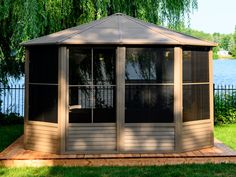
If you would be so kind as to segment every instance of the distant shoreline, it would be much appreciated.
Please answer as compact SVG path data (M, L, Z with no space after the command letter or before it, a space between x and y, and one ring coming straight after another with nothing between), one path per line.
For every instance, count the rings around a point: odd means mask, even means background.
M214 58L214 60L236 60L236 58L232 57L221 57L217 58Z

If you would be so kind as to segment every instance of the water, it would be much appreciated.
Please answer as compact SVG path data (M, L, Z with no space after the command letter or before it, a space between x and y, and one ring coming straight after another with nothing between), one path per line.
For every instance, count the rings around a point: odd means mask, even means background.
M218 85L222 84L223 85L235 85L236 87L236 59L219 59L213 61L213 69L214 75L213 79L215 84ZM24 77L22 77L18 80L12 79L10 79L10 85L24 85Z
M213 79L215 84L218 85L235 85L236 87L236 59L218 59L213 61L213 72L214 76Z

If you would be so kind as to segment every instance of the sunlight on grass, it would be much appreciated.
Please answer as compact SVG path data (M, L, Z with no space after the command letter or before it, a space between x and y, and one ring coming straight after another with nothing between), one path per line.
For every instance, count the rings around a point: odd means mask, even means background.
M215 126L215 131L214 129L215 137L221 141L225 144L232 148L232 149L236 150L236 124L229 124L227 125L223 125Z

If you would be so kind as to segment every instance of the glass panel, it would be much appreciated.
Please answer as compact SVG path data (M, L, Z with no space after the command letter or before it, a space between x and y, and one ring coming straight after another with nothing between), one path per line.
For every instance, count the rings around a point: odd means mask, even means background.
M109 86L100 86L98 87L94 87L94 101L93 118L93 122L116 122L116 114L115 109L116 111L116 102L115 97L116 95L115 91L115 87Z
M36 85L29 85L29 120L39 121L48 122L57 123L57 116L58 96L58 86L37 85Z
M209 119L210 118L209 101L209 85L184 85L183 88L183 121L185 122L189 121L205 119Z
M187 83L200 82L209 82L209 68L208 51L194 51L186 50L184 51L183 52L183 82Z
M111 85L115 84L115 50L113 49L94 49L93 52L93 73L94 85Z
M71 47L69 53L69 85L91 85L92 83L92 76L91 78L92 72L92 68L91 61L92 63L91 53L91 49L83 49L76 47Z
M58 49L57 47L49 46L36 46L38 47L33 47L29 48L29 82L32 83L58 83Z
M91 123L92 121L92 98L91 100L92 88L90 87L86 87L83 86L79 87L70 87L69 92L69 103L70 107L69 108L69 123Z
M142 123L165 122L173 122L173 86L153 86L148 85L150 86L126 86L125 93L125 122L128 123Z
M160 48L127 48L126 51L126 64L125 75L126 83L166 83L173 82L173 49L169 48L170 49Z

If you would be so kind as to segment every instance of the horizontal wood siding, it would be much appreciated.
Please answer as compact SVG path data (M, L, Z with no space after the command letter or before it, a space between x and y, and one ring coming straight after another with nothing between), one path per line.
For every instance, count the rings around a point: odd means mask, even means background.
M43 124L39 123L37 124L36 122L32 123L29 122L26 127L26 135L25 140L26 144L26 148L32 150L45 152L56 153L58 152L58 129L57 124L49 123L45 123Z
M174 127L172 126L160 126L153 124L152 125L148 124L137 124L136 126L133 124L130 125L126 123L124 131L124 150L127 151L141 151L139 152L150 151L154 152L157 151L174 151L175 147L174 148L175 144Z
M116 124L110 123L112 124L103 124L96 123L88 125L82 124L69 124L68 129L68 134L66 146L66 150L69 151L85 152L94 151L115 151L116 149Z
M187 122L183 123L182 136L182 147L183 151L185 151L203 148L204 147L208 147L212 145L211 142L212 144L211 138L212 140L211 131L211 124L210 120L198 120L200 121L195 121Z

